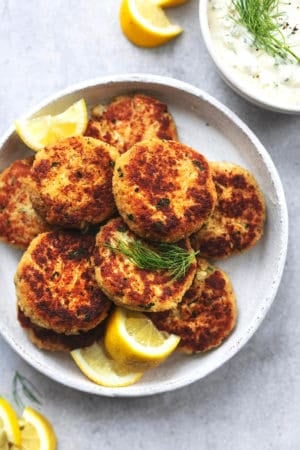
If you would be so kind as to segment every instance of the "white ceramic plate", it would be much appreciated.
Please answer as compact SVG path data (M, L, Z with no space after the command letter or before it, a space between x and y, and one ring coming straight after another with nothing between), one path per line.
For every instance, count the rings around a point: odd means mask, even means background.
M269 155L262 145L246 125L224 106L207 94L192 86L176 80L149 75L132 74L99 79L76 86L61 92L29 112L26 117L43 113L57 113L83 96L89 106L106 101L117 95L137 91L155 96L167 104L176 121L181 141L205 154L209 160L225 160L237 163L249 169L255 176L266 198L268 218L264 236L258 245L249 252L231 258L219 265L226 270L232 281L236 293L239 313L236 328L229 338L217 349L202 355L189 356L174 354L161 366L149 372L135 385L122 388L106 388L94 384L84 377L67 354L51 353L41 351L31 344L16 320L15 292L13 281L14 273L21 253L2 244L0 248L0 277L1 281L0 330L3 336L18 354L39 371L61 383L85 392L108 396L142 396L169 391L189 384L204 377L219 367L233 356L248 341L260 324L274 299L282 274L286 255L288 231L286 203L280 179ZM0 142L0 171L12 161L29 153L11 128Z

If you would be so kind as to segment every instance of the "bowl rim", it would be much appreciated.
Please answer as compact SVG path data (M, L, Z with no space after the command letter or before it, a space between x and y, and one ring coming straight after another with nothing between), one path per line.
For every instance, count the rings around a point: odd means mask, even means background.
M199 16L200 28L203 39L208 52L218 70L219 74L228 85L239 95L253 104L262 108L272 111L286 114L299 115L300 113L300 107L286 107L275 102L262 100L254 94L246 90L244 86L234 77L232 75L229 69L223 64L215 49L208 24L208 17L207 12L209 0L199 0Z
M272 283L272 294L265 297L259 317L254 316L242 336L234 343L217 363L200 377L195 374L190 374L180 377L175 381L170 381L151 386L146 389L136 389L134 393L121 389L111 388L95 385L90 389L80 386L75 383L71 385L64 383L64 376L47 371L41 362L31 360L30 355L25 353L17 341L4 329L0 330L3 337L16 352L33 367L50 378L64 385L83 392L110 397L135 397L146 396L163 393L181 388L202 379L216 370L231 359L250 339L262 323L276 296L283 273L287 254L288 234L288 212L283 188L279 174L269 154L261 142L245 123L233 112L223 104L202 90L188 83L169 77L155 75L147 73L126 73L122 74L95 78L72 85L55 93L27 111L23 118L29 118L44 108L66 96L88 88L106 85L110 87L117 86L121 83L132 84L132 90L136 89L139 83L148 83L152 86L169 87L180 90L197 97L217 109L249 138L258 153L262 156L267 167L272 176L278 198L278 204L280 208L280 219L282 231L280 253L279 251L276 277ZM8 139L16 132L12 125L0 139L0 152Z

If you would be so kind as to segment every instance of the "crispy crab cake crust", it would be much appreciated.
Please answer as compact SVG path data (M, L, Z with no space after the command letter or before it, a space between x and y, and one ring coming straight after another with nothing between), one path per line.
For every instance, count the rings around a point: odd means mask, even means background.
M70 335L55 332L51 330L37 326L30 321L18 307L18 319L21 325L25 330L29 338L34 345L43 350L54 351L61 351L68 352L74 349L80 348L92 345L97 340L104 336L106 320L102 322L94 328L88 331Z
M214 259L223 259L228 257L233 254L249 249L254 246L263 234L266 212L264 197L256 181L251 173L245 169L235 164L222 162L214 162L209 164L211 165L213 177L217 192L217 201L215 209L203 227L191 237L192 246L196 249L200 250L200 254L204 257Z
M177 349L185 353L195 353L207 351L220 345L224 340L231 333L235 326L237 317L237 310L235 297L231 283L227 275L219 269L210 265L207 261L201 258L197 257L197 271L192 285L185 295L181 303L174 310L158 313L150 313L149 316L159 330L178 335L181 339Z
M23 250L27 248L32 239L40 233L47 231L51 228L34 209L31 202L29 190L30 174L31 167L33 162L33 157L20 160L16 160L0 174L0 240Z
M35 209L43 216L48 223L68 228L82 229L91 224L97 224L109 218L114 214L116 209L112 191L112 180L113 168L115 161L119 155L117 149L99 140L87 137L78 136L61 140L57 143L38 152L31 171L32 180L31 187L31 200Z
M132 96L120 96L116 98L107 106L99 105L92 110L92 118L89 122L85 134L102 140L117 147L122 154L139 141L153 138L177 140L177 132L175 123L171 115L168 111L167 105L152 97L141 94L136 94Z
M57 333L74 334L90 330L98 325L107 317L112 304L100 289L95 279L94 268L91 261L91 257L94 250L95 240L94 236L75 232L54 231L41 234L34 239L23 255L18 265L15 277L15 282L18 305L22 312L37 326L51 330Z
M144 141L135 145L118 159L114 168L113 183L113 190L118 211L131 230L143 238L163 242L175 242L197 231L208 218L214 207L216 199L216 191L212 180L210 167L205 157L186 145L175 141L154 140Z
M167 270L150 270L140 269L125 256L112 250L108 245L115 246L118 240L122 240L131 241L137 238L129 229L121 218L117 218L110 221L102 227L96 237L96 247L94 257L95 270L96 278L100 287L107 296L117 305L123 306L129 309L140 311L161 311L173 308L180 302L184 294L190 286L194 278L196 267L196 259L189 267L184 277L180 279L174 280ZM188 238L179 244L188 250L191 249Z

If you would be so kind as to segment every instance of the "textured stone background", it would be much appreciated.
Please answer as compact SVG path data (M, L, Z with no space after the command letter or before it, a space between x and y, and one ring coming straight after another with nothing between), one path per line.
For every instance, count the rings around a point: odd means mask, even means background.
M250 341L233 359L207 378L190 386L171 393L141 399L112 399L87 395L64 387L38 373L13 352L0 336L1 365L0 370L0 394L12 399L12 378L16 369L32 380L44 394L42 410L52 421L59 436L59 450L129 449L134 450L146 449L177 450L195 449L214 450L296 450L300 448L300 363L299 359L300 331L299 269L300 189L299 165L300 161L300 117L276 114L256 108L234 94L219 77L205 49L201 38L198 21L198 0L192 0L184 6L169 12L170 16L184 27L185 32L181 37L165 46L152 50L134 47L121 34L118 23L119 1L115 0L26 0L0 0L0 80L0 133L4 132L14 119L47 96L68 85L99 76L129 72L147 72L174 77L206 90L236 112L254 131L266 147L279 171L285 190L290 216L290 234L287 264L277 297L263 324Z

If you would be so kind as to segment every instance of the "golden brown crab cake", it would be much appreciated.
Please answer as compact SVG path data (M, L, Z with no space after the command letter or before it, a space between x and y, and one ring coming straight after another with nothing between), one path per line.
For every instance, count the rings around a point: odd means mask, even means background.
M114 170L113 181L113 190L117 207L120 214L131 230L141 237L155 241L164 242L175 242L188 236L196 231L206 222L214 207L216 199L216 193L209 165L205 157L193 149L179 142L154 139L137 143L117 160Z
M55 231L41 234L34 239L23 255L18 265L15 277L15 282L18 306L24 314L35 325L59 333L72 335L91 330L101 323L107 316L112 304L100 289L96 281L91 258L94 250L95 242L94 236L77 232Z
M224 162L214 162L210 164L217 193L217 201L216 206L212 214L202 228L191 237L192 246L200 251L201 256L213 259L223 259L228 257L233 254L246 250L254 246L263 234L266 213L264 197L256 181L251 173L247 170L235 164Z
M130 96L120 96L116 98L107 106L99 105L92 110L92 118L89 122L85 135L95 137L115 146L123 153L139 141L153 138L177 140L177 132L175 123L165 104L154 98L143 94L137 94Z
M27 317L26 317L19 307L18 310L18 319L21 325L25 330L32 343L41 349L51 351L61 351L68 352L74 349L89 346L99 339L104 335L106 321L103 321L93 329L75 334L69 335L62 333L57 333L51 330L37 326Z
M124 221L120 218L116 218L111 220L101 228L96 237L96 247L94 257L95 270L96 278L100 287L107 296L117 305L123 306L131 310L144 311L161 311L173 308L180 302L184 294L190 286L194 277L196 268L196 258L191 255L191 262L187 269L182 277L175 279L168 270L155 270L141 269L127 256L114 250L120 242L131 245L129 244L139 239L129 229ZM189 241L190 240L186 239L177 245L192 253ZM156 249L151 245L138 240L152 249Z
M38 152L32 167L31 200L35 209L48 223L68 228L82 229L91 224L97 224L109 218L114 214L116 209L112 191L112 180L113 168L115 161L119 155L117 149L104 142L88 137L77 136L58 141L55 145L46 148Z
M31 202L30 197L28 184L30 180L30 171L33 161L33 157L20 160L16 160L0 174L0 240L21 249L26 249L33 238L41 232L48 231L50 227L40 216L34 209Z
M192 285L183 298L182 302L174 310L158 313L150 313L149 316L158 329L178 335L181 339L177 349L185 353L195 353L207 351L220 345L224 340L231 333L235 326L237 318L237 309L235 297L231 283L227 275L221 270L212 266L204 259L197 257L197 271Z

